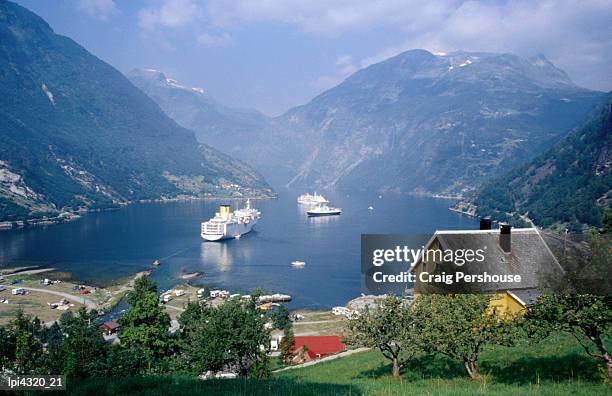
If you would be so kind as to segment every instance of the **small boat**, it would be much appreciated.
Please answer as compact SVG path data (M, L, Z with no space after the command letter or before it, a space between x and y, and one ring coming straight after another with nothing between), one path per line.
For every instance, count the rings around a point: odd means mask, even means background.
M301 267L305 266L305 262L304 261L300 261L296 260L297 261L292 261L291 264L292 266L297 267Z
M368 210L372 211L373 209L374 211L374 207L370 206L369 205Z
M330 206L324 205L320 205L322 206L317 206L317 207L307 211L307 214L309 217L326 216L340 215L342 212L340 208L328 207Z
M160 265L160 261L158 260L156 260L153 262L153 266L158 266Z

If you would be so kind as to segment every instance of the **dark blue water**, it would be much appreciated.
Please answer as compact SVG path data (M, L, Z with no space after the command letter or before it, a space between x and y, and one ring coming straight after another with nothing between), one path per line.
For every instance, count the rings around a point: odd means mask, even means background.
M326 308L344 304L349 300L360 295L360 234L365 233L430 234L437 229L477 228L476 221L448 211L449 201L391 195L349 196L331 193L325 194L333 205L344 209L340 217L307 218L304 207L296 205L297 191L280 190L278 200L253 201L252 205L262 211L263 217L252 232L239 239L220 242L203 242L199 236L200 222L211 217L220 203L231 203L233 208L244 206L242 201L204 201L138 204L115 211L89 214L74 222L46 227L0 232L0 267L28 265L52 266L61 271L71 272L76 279L101 284L150 268L156 258L163 263L152 275L162 289L186 282L179 277L187 273L202 272L203 276L190 280L192 284L225 288L233 292L247 292L257 287L294 296L292 307ZM294 260L306 261L305 268L293 268L289 263Z

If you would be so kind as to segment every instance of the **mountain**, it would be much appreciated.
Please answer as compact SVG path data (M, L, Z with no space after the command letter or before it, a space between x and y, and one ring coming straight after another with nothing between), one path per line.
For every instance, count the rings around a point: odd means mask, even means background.
M0 0L0 220L13 220L85 208L101 208L134 201L185 196L272 196L273 192L260 175L245 164L196 141L193 132L181 127L163 113L159 107L115 69L94 56L70 39L56 34L45 21L21 6Z
M150 69L135 69L126 75L130 81L155 101L165 113L182 126L195 131L198 140L234 157L243 160L257 169L265 175L266 179L281 182L286 181L300 164L294 160L296 152L304 156L297 144L291 144L292 150L286 150L284 143L287 139L296 140L275 126L274 120L254 110L232 108L219 103L202 88L185 86L161 71Z
M472 199L470 203L475 206L476 213L483 216L490 215L497 219L508 220L506 213L511 213L515 216L526 214L540 226L550 226L556 223L571 224L571 229L579 229L582 224L601 227L605 208L612 208L612 92L595 115L584 125L573 131L565 138L551 149L533 160L485 184Z
M184 87L161 72L150 70L135 70L129 76L132 82L156 101L166 113L182 125L197 131L199 140L251 164L264 174L268 180L303 188L335 188L347 190L369 190L432 194L467 195L483 182L531 159L554 145L587 116L606 94L577 87L563 71L557 68L542 55L529 59L510 54L459 52L435 55L423 50L412 50L361 70L306 104L292 109L280 117L268 118L253 111L237 110L221 105L199 88Z
M411 50L356 72L339 85L323 93L305 105L294 108L275 120L277 127L300 137L299 143L305 147L295 156L301 163L289 185L307 187L334 187L339 189L393 191L418 193L466 194L482 182L532 158L554 144L586 117L605 94L577 87L564 73L541 55L530 60L511 54L459 52L435 55L424 50Z

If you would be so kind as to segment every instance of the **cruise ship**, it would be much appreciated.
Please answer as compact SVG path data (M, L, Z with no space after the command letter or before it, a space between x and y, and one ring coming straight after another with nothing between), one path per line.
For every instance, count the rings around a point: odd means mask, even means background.
M342 211L338 208L330 207L326 205L321 205L307 211L307 215L311 217L320 216L329 216L340 215Z
M298 197L297 202L301 204L325 204L329 202L329 201L325 199L322 195L318 195L315 191L314 195L307 193L303 194Z
M207 221L201 224L201 237L208 241L218 241L226 239L237 238L244 234L249 233L261 217L261 211L250 207L250 200L247 200L246 207L235 211L232 214L230 205L221 205L214 217Z

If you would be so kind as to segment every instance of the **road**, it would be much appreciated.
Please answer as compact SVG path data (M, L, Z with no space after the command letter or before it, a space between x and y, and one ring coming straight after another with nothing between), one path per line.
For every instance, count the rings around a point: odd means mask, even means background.
M297 321L293 322L293 324L294 326L299 325L310 325L314 324L331 323L339 322L342 320L340 319L332 319L330 320L310 321Z
M80 304L84 304L88 310L97 309L97 304L90 300L84 297L79 296L75 296L71 294L64 292L45 289L32 288L28 287L16 286L8 286L9 288L14 289L20 288L25 290L44 293L55 295L62 297L69 301L75 302Z
M300 364L290 366L273 371L275 373L293 369L306 367L314 365L323 362L328 361L347 356L357 353L363 352L371 349L367 347L363 347L361 348L353 349L330 356L321 359L313 360Z

